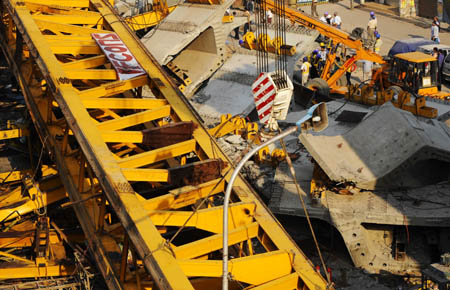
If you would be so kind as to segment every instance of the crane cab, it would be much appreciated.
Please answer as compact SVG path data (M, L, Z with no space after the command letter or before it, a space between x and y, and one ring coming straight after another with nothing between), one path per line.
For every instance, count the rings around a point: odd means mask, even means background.
M437 59L431 56L421 52L409 52L395 55L391 60L390 65L390 69L388 77L388 81L393 85L397 85L405 90L416 93L420 95L428 95L438 93L438 86L440 83Z

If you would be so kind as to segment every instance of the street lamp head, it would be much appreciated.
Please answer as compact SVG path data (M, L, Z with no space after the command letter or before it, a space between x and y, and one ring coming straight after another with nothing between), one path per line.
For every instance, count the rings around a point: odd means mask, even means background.
M305 116L296 123L298 129L305 132L311 129L315 132L319 132L322 131L328 127L328 117L326 103L322 102L315 105L310 108Z

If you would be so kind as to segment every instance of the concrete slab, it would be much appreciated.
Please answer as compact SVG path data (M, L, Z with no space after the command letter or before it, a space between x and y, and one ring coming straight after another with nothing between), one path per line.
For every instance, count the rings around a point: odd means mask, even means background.
M223 23L222 19L226 9L230 7L233 1L229 0L220 5L206 5L185 3L181 4L170 14L154 29L144 36L141 40L161 65L166 65L174 72L174 76L184 88L183 92L185 96L190 97L202 83L210 77L226 60L225 47L225 41L227 36L235 27L243 25L247 20L245 17L235 17L233 23ZM179 71L184 75L182 78L175 72ZM185 82L184 76L187 76L190 80Z
M254 103L251 91L251 86L257 76L256 57L256 52L248 50L239 46L236 40L229 38L227 47L232 54L220 68L211 78L204 88L198 91L191 100L197 110L207 124L214 124L220 120L220 115L228 113L234 115L240 114L245 115L249 114L254 108ZM307 34L290 32L287 34L288 44L297 46L297 53L293 56L288 58L288 73L292 79L295 64L301 56L309 51L317 35L316 33ZM269 68L275 71L275 60L273 55L269 60Z
M310 153L331 180L338 182L351 182L361 189L412 188L424 186L448 179L450 168L450 129L442 122L431 120L424 122L418 121L417 117L408 112L397 109L390 103L386 103L353 129L342 135L336 136L316 136L309 134L301 134L300 139Z

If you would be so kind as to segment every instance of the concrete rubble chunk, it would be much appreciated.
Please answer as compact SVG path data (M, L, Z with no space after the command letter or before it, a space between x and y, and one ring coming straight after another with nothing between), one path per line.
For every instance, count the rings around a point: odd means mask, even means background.
M158 27L147 34L141 40L160 64L175 68L178 71L182 71L193 82L187 84L184 93L188 97L192 95L198 87L214 73L218 69L222 66L226 59L225 50L225 41L229 33L236 27L241 26L247 21L247 17L235 17L233 23L223 23L222 19L225 13L226 9L230 7L233 1L229 0L220 5L202 5L185 3L178 5L176 9L166 17Z
M308 134L301 134L300 139L309 152L331 180L338 182L353 182L358 188L370 190L377 189L414 188L448 180L450 172L450 128L443 123L435 120L421 121L411 113L397 109L390 103L386 103L354 128L346 133L338 136L316 136Z

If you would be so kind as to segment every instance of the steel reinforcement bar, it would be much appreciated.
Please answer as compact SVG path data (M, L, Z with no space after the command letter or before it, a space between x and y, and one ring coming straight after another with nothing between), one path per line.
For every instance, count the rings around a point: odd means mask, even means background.
M232 170L231 163L204 127L193 109L123 20L116 14L110 3L103 0L70 0L24 1L2 0L1 47L12 70L19 82L33 120L42 141L57 165L60 176L85 234L87 244L107 284L110 289L219 289L221 280L222 207L223 192ZM326 289L326 282L263 204L245 180L240 177L235 183L230 212L230 285L232 289ZM123 53L118 64L101 50L112 43L124 43L109 51ZM138 66L125 68L127 60L134 57ZM139 66L143 68L144 73L139 75Z

